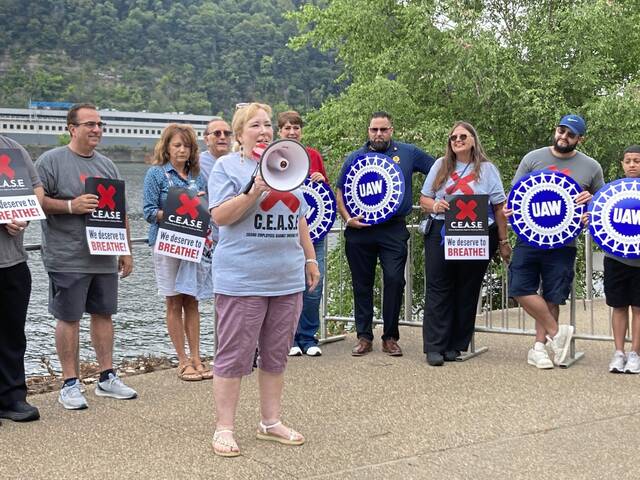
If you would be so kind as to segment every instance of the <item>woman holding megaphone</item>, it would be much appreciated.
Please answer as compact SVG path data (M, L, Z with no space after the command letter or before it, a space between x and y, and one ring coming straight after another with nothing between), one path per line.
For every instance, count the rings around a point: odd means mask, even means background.
M220 238L213 257L216 303L218 344L214 365L214 397L217 417L213 443L214 454L227 457L240 455L234 436L235 415L239 397L242 377L251 374L256 343L259 349L258 374L261 418L258 425L257 438L287 445L302 445L305 440L302 435L281 423L281 404L287 355L292 343L302 306L302 295L306 283L311 289L317 285L320 275L305 217L307 207L302 192L297 189L285 192L271 189L257 171L256 151L273 140L270 106L252 102L238 109L233 118L232 127L239 150L217 160L209 179L210 207L213 220L220 226ZM253 176L254 180L250 188L246 189Z

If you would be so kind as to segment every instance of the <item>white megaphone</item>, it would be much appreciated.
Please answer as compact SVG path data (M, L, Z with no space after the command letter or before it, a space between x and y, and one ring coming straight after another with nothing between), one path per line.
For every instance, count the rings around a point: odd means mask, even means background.
M309 174L310 160L309 156L304 146L300 143L294 140L288 139L283 139L272 143L265 148L260 157L259 164L259 171L262 178L271 189L284 192L293 190L299 187L305 180ZM252 186L255 176L255 172L253 178L245 188L244 193L248 193Z

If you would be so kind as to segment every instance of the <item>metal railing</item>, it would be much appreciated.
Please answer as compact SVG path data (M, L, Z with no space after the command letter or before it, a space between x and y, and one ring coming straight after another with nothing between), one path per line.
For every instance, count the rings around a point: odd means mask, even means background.
M566 321L576 328L567 360L562 366L567 367L582 357L583 353L575 350L575 340L613 341L610 319L610 309L594 297L594 272L602 271L602 252L594 252L591 235L585 229L584 255L585 261L584 271L578 271L571 290L568 312L564 308L561 314L561 321ZM332 228L325 243L326 273L323 286L323 295L318 336L321 344L345 339L344 332L330 333L330 323L355 324L349 271L344 250L344 225L339 221L337 227ZM475 332L535 336L535 321L516 305L510 306L508 295L508 269L502 264L498 273L492 268L487 272L478 303ZM399 324L403 326L421 327L424 304L424 280L423 255L415 256L416 247L422 247L422 240L417 230L417 216L410 216L407 227L411 234L408 243L408 256L405 268L405 280L404 301ZM379 314L382 310L382 279L376 291L377 301L374 307L374 325L384 324ZM474 338L468 352L460 358L465 360L486 351L487 347L476 348ZM575 281L583 278L585 298L577 298ZM132 244L147 244L147 237L130 239ZM40 244L27 244L24 248L28 251L40 250ZM421 277L423 281L420 290L414 291L416 277ZM585 315L577 319L577 309L580 305ZM496 308L496 291L500 296ZM419 259L418 269L414 268ZM597 310L602 314L596 317ZM214 339L214 351L217 343ZM419 210L414 206L414 213Z
M585 229L584 238L584 250L585 266L576 273L567 307L561 308L560 322L565 322L575 327L575 332L567 359L561 366L566 368L582 357L584 353L576 351L575 340L613 341L610 319L610 309L594 297L594 273L602 270L602 252L594 252L591 235ZM489 269L485 278L478 303L475 332L535 336L535 321L520 307L508 300L508 270L502 262L499 268ZM350 286L345 284L348 279L348 268L344 251L344 225L340 224L331 230L330 241L326 243L325 252L327 273L325 277L319 337L322 343L343 339L345 335L330 335L328 331L329 322L355 323L352 300L345 290L351 291ZM399 325L421 327L424 304L424 281L421 292L413 291L417 276L424 278L424 269L415 269L415 245L423 245L417 230L418 225L415 217L409 217L415 221L408 223L407 227L411 233L409 241L407 262L405 268L405 285L403 310ZM384 324L380 316L382 301L382 280L376 290L377 301L374 310L374 325ZM477 348L473 339L468 352L460 358L465 360L486 351L487 347ZM578 298L576 291L576 281L584 283L584 298ZM578 316L578 307L585 314ZM416 296L422 300L415 303ZM350 303L350 310L344 307Z

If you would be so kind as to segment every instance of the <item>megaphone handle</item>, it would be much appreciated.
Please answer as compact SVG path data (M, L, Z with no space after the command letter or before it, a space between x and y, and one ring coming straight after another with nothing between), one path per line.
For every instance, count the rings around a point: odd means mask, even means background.
M244 194L248 194L252 187L253 187L255 180L256 176L254 173L251 178L242 192Z

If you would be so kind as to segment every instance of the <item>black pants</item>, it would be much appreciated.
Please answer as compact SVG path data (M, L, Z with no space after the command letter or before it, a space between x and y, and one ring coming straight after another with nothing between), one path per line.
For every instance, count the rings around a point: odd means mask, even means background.
M384 327L382 339L399 339L398 323L405 283L404 270L407 257L407 242L409 234L403 217L394 217L387 222L358 230L349 227L345 232L345 250L352 276L356 327L358 338L373 340L373 295L376 265L379 257L382 269L384 286L383 293L383 315Z
M444 221L436 221L424 241L426 282L425 303L423 325L423 340L424 352L466 351L474 333L477 304L482 282L490 260L444 260L444 247L441 243L441 231ZM490 247L489 254L490 258L494 256L498 243L497 227L489 228Z
M26 347L26 339L24 330L28 305L31 291L31 276L27 263L24 262L14 266L0 269L0 304L2 308L0 315L0 406L4 407L16 401L25 399L27 390L25 381L24 358Z

